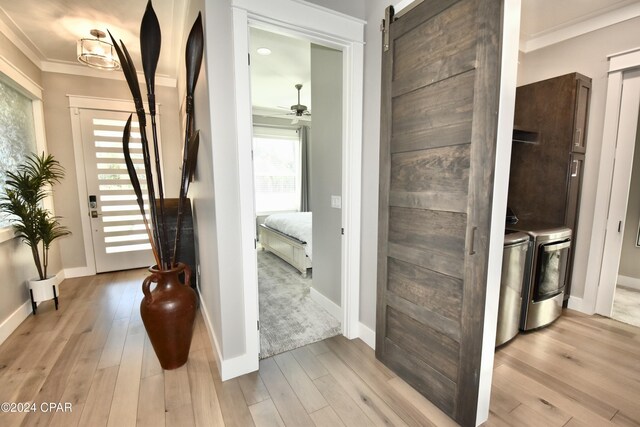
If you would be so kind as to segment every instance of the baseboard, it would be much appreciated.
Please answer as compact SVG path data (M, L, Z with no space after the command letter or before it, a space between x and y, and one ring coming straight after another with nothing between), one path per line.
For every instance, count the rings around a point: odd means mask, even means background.
M311 287L310 290L310 295L311 299L323 308L337 320L342 323L343 319L343 315L341 307L319 292L315 288Z
M363 341L370 347L375 350L376 339L375 336L375 331L368 327L361 322L359 322L359 338Z
M0 344L2 344L18 327L32 312L31 300L28 300L17 309L8 317L0 324Z
M594 314L595 310L591 307L587 307L583 299L578 297L570 296L568 303L567 308L589 315Z
M224 381L258 370L257 357L254 355L250 355L246 353L236 357L225 360L222 355L221 349L214 331L214 329L205 304L199 289L198 290L200 304L208 334L215 351L216 362L222 381Z
M88 267L77 267L73 268L67 268L63 270L64 272L64 278L71 278L91 276L96 274L94 270Z
M628 276L618 275L617 280L617 284L625 287L633 289L640 290L640 279L638 278L630 277Z
M0 345L4 342L19 326L32 312L31 300L27 300L0 324ZM59 285L65 278L65 270L60 270L55 276Z

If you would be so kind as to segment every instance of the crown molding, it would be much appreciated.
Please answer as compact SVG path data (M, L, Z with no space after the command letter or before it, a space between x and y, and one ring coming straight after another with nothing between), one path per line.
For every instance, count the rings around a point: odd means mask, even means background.
M598 30L613 25L635 18L640 16L640 3L636 3L589 18L564 26L539 33L526 40L521 40L520 45L520 52L528 53Z
M49 61L43 61L40 69L44 72L58 73L86 77L90 77L125 81L124 74L120 71L107 71L93 68L79 64L65 62ZM178 79L162 75L156 75L155 82L157 86L172 87L176 87ZM143 83L145 82L143 73L138 72L138 78L139 82Z
M4 10L0 6L0 32L12 43L32 62L39 68L41 69L41 65L43 58L42 53L36 49L34 45L30 46L25 43L22 36L21 38L8 23L8 22L12 23L15 28L19 28L13 23L13 20L8 16Z

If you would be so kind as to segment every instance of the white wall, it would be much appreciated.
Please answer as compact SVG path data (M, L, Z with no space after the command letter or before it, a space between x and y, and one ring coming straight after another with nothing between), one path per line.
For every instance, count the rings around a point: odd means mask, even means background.
M196 178L192 186L191 196L194 210L194 221L197 232L197 254L200 271L199 285L203 299L203 306L212 327L221 357L226 361L245 354L244 302L242 289L243 277L241 261L239 190L238 192L238 164L234 81L231 1L206 2L192 1L186 24L188 32L199 9L203 12L205 35L205 57L195 96L196 104L196 126L201 132Z
M86 267L89 263L93 264L94 260L86 260L80 206L86 200L79 200L77 181L86 179L76 175L75 161L68 95L86 96L100 98L131 100L131 94L124 79L118 80L45 72L42 78L44 89L44 113L49 151L59 160L66 170L66 178L55 187L54 200L56 207L56 214L64 217L63 224L68 226L72 234L60 240L62 262L64 269ZM166 197L177 197L180 180L179 161L181 154L181 136L178 112L177 92L176 88L157 86L156 91L156 99L160 106L160 131L162 143L163 171Z
M592 88L587 139L587 149L580 207L580 219L577 235L578 242L575 253L574 268L571 291L572 297L583 298L584 291L596 192L601 149L604 143L614 149L615 141L602 141L608 65L607 55L620 52L640 46L640 18L636 18L614 25L538 50L522 55L518 75L518 86L573 72L578 72L592 78Z
M16 237L6 241L0 242L0 270L3 274L2 284L0 284L0 344L30 312L30 305L26 306L28 310L21 310L30 299L27 285L27 281L37 276L37 271L29 247ZM42 73L4 34L0 33L0 57L4 58L13 68L37 85L42 87ZM58 240L53 243L50 253L49 270L50 274L57 274L62 267ZM56 214L61 215L57 209Z
M347 15L362 19L365 19L365 6L368 0L306 0L307 2L316 4L339 12Z
M310 148L311 177L310 198L313 214L313 288L341 307L341 244L342 210L330 207L331 195L342 196L342 61L342 52L311 43L311 110L313 114L313 125L311 129Z

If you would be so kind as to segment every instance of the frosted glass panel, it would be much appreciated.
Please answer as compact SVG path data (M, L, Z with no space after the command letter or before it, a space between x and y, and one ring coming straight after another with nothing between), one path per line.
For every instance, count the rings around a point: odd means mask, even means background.
M23 95L2 81L0 81L0 194L4 194L7 170L15 171L18 165L22 163L28 155L36 150L35 133L32 100ZM0 214L0 228L9 225L8 221Z

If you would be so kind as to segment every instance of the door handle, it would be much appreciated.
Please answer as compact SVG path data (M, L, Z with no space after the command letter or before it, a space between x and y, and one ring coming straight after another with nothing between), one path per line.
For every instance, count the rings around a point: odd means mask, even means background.
M577 160L573 160L572 163L573 167L572 170L571 177L576 177L578 176L579 166L579 161Z

